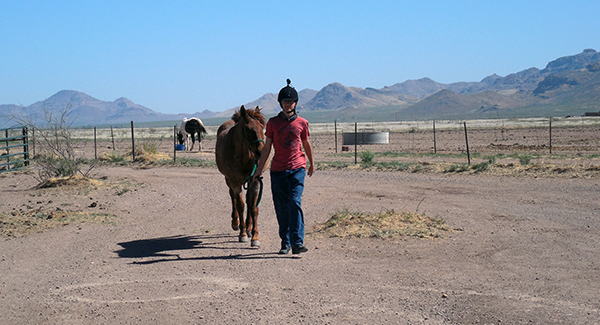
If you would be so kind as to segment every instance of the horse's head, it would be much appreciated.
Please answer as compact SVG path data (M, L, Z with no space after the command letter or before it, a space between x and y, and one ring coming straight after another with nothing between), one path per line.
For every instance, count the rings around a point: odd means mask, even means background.
M180 145L184 144L184 137L182 133L181 132L177 132L177 138Z
M245 141L257 160L259 158L264 146L265 134L264 136L265 119L257 105L255 109L247 109L242 105L239 111L234 114L232 119L238 124L242 126L242 133Z

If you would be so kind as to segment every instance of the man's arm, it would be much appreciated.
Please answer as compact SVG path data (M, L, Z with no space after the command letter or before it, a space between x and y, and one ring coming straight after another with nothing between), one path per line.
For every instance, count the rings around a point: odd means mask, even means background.
M312 147L310 142L308 138L303 140L302 141L303 147L307 157L310 164L310 165L307 172L309 177L314 173L314 162L313 158Z
M272 146L272 139L267 137L266 137L265 143L262 151L260 159L258 163L257 169L255 174L255 178L258 177L262 176L263 173L268 160L269 159Z

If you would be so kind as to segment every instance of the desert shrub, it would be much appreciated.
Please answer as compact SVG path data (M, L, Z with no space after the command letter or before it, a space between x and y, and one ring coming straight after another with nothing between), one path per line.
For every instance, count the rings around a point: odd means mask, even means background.
M473 171L477 172L481 172L485 170L489 167L490 163L490 161L485 161L487 162L483 162L476 164L472 165L471 168Z
M156 154L157 152L157 144L155 143L143 143L142 146L142 150L147 153Z
M425 170L424 166L421 164L415 164L412 169L411 172L416 173L420 172Z
M485 156L484 158L488 160L490 164L492 164L496 163L498 157L496 156Z
M33 161L37 163L41 167L38 171L38 175L40 178L40 180L46 180L51 178L60 177L71 177L77 174L80 170L80 166L86 162L83 158L73 158L71 159L63 157L44 155L40 155L35 157Z
M468 170L468 166L464 164L453 164L444 169L444 172L451 173L456 173L463 172L467 170Z
M373 164L373 160L376 154L368 150L365 150L360 153L361 162L364 164L369 165Z
M121 154L116 152L111 152L113 153L103 153L103 155L98 159L100 160L108 163L120 165L126 165L128 162L125 157Z
M115 195L120 196L124 195L126 193L131 191L130 189L125 187L126 188L119 189L115 194Z
M376 163L376 165L379 169L386 170L405 171L410 170L412 166L416 164L417 163L407 162L392 161L390 162L380 162Z
M526 166L524 165L528 165L531 163L531 159L532 159L531 155L525 154L519 154L521 155L517 155L517 159L519 160L520 164Z
M488 159L487 161L476 164L472 166L470 168L476 172L481 172L487 169L488 167L496 162L496 156L489 156L485 157Z

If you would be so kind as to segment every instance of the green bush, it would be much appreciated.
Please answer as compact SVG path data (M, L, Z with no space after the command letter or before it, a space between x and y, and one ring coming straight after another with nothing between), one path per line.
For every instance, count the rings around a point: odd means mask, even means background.
M157 152L157 144L155 143L143 143L142 146L143 151L147 153L154 154L158 153Z
M471 169L475 171L476 172L481 172L485 170L489 167L490 163L490 161L485 161L487 162L482 162L471 166Z
M529 165L531 163L531 159L532 159L531 155L525 154L522 154L517 156L518 160L519 159L520 164L526 166L524 165Z
M65 158L53 157L44 155L40 155L34 159L43 168L39 171L41 179L46 179L58 177L71 177L80 171L80 167L85 161L80 158L69 159Z
M465 165L467 164L452 164L447 168L443 171L450 173L457 173L466 171L469 168Z
M113 152L109 154L105 154L103 157L103 159L110 163L121 165L123 165L127 164L127 161L125 157L121 154L114 152Z
M376 154L368 150L365 150L360 153L361 162L364 164L369 165L373 164L373 160Z

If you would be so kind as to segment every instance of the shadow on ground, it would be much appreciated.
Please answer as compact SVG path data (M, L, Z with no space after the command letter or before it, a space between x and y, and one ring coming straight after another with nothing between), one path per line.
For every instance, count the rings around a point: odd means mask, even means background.
M275 253L237 254L183 258L180 255L181 251L197 249L203 249L234 250L244 249L256 251L256 248L246 247L233 248L224 246L223 244L229 244L237 241L237 236L229 235L220 235L210 236L195 235L191 236L175 236L146 239L117 243L123 248L115 251L120 258L151 258L156 257L160 258L144 261L135 261L131 264L151 264L160 262L194 260L241 259L268 258ZM215 242L214 239L226 239L228 240ZM210 243L204 245L204 241L212 239Z

